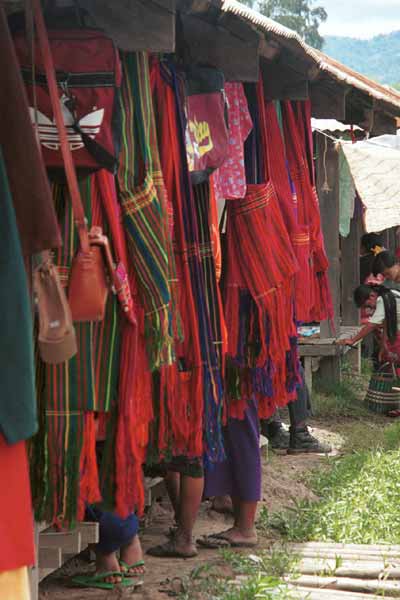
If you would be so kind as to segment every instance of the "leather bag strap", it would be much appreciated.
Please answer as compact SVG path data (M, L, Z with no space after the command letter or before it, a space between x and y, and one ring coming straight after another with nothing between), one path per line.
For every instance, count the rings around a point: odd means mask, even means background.
M32 0L34 11L34 15L38 38L46 75L47 82L53 111L57 127L65 169L67 181L71 199L74 214L74 218L80 241L81 250L85 253L89 253L90 249L88 230L84 209L82 202L76 173L71 151L69 146L66 128L64 122L56 80L55 71L51 50L41 7L40 0Z

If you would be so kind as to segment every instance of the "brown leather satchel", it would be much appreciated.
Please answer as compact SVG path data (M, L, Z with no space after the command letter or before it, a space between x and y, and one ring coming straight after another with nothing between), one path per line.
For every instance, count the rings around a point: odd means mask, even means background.
M68 297L72 315L74 321L100 321L104 319L107 300L108 299L109 287L105 270L103 250L101 246L90 235L89 251L85 252L80 248L73 260L70 273L68 293Z
M37 28L38 38L53 110L59 136L61 148L72 205L80 242L79 250L73 260L71 267L68 295L73 321L98 321L103 319L109 290L106 273L105 258L101 247L106 239L99 228L94 228L89 232L82 202L75 169L68 141L56 82L55 71L48 38L41 8L40 0L33 0L35 20Z

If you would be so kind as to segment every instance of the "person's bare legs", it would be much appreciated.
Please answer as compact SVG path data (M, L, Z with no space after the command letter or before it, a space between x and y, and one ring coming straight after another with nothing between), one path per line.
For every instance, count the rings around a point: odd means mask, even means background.
M175 523L179 522L178 521L179 515L180 495L181 479L181 475L177 472L172 471L168 471L164 479L168 495L172 505L174 512L175 519Z
M131 576L132 577L145 574L145 567L143 563L143 553L140 541L139 535L135 535L132 539L130 543L126 545L121 547L120 552L120 559L127 565L131 566L128 570L127 567L121 564L121 570L127 577ZM136 563L138 563L136 566L132 566Z
M212 505L211 508L216 512L223 514L233 514L233 506L231 498L228 494L223 496L215 496L212 501Z
M174 557L189 558L197 555L197 549L193 539L193 530L201 502L204 485L204 477L195 478L180 474L179 500L177 504L178 509L177 522L177 527L166 543L158 545L148 549L146 553L160 558L167 557Z
M257 532L255 526L255 520L258 501L251 502L247 501L243 501L236 497L232 497L232 500L234 512L234 523L233 527L222 533L222 537L233 543L245 543L254 544L258 542Z
M193 538L193 530L200 506L202 498L204 486L204 477L193 478L182 474L180 484L180 495L179 506L178 525L175 537L175 542L177 551L183 554L192 554L196 552L196 547Z
M100 552L95 548L96 560L96 574L100 574L108 572L116 572L120 571L120 566L115 552L104 554ZM115 584L121 583L122 579L122 572L120 577L116 576L110 576L104 578L104 582L108 583Z

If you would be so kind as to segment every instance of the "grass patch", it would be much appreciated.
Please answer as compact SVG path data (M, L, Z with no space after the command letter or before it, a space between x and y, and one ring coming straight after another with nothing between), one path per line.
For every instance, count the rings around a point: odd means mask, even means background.
M400 486L400 449L388 451L382 450L358 452L340 459L331 460L331 469L318 471L312 476L311 487L320 500L316 502L304 501L298 503L293 509L271 515L266 510L262 511L260 518L260 526L265 529L271 527L279 530L284 537L292 541L327 541L370 544L377 543L398 543L400 536L400 513L399 508ZM400 432L400 428L396 425L387 436L390 444L394 444L396 435Z
M328 418L356 416L366 416L371 414L364 405L363 400L372 371L369 361L362 360L362 365L361 374L354 372L352 366L344 361L342 367L342 382L331 385L317 378L315 388L313 395L313 409L316 416L321 418L328 417Z
M192 571L190 575L182 584L183 589L178 596L178 600L292 600L293 594L286 584L282 581L282 577L289 574L294 575L297 557L282 550L273 550L269 552L264 551L256 554L246 555L229 550L222 549L220 553L220 565L205 565ZM229 574L222 575L223 567L229 567Z

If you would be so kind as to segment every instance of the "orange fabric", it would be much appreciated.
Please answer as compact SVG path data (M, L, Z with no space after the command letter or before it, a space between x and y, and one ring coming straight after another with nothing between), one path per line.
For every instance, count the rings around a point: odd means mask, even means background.
M217 281L220 282L222 271L222 252L219 225L218 208L213 179L211 176L210 181L210 225L212 246L214 257ZM228 333L225 320L221 319L222 352L222 356L225 357L228 349ZM222 299L219 288L218 289L218 299L221 316L224 315Z
M30 600L30 589L28 571L27 567L23 567L18 569L2 572L0 572L0 584L1 598L12 600Z
M13 445L8 445L0 432L0 480L2 484L2 489L0 495L0 571L12 570L24 566L34 565L33 514L25 442L19 442Z

